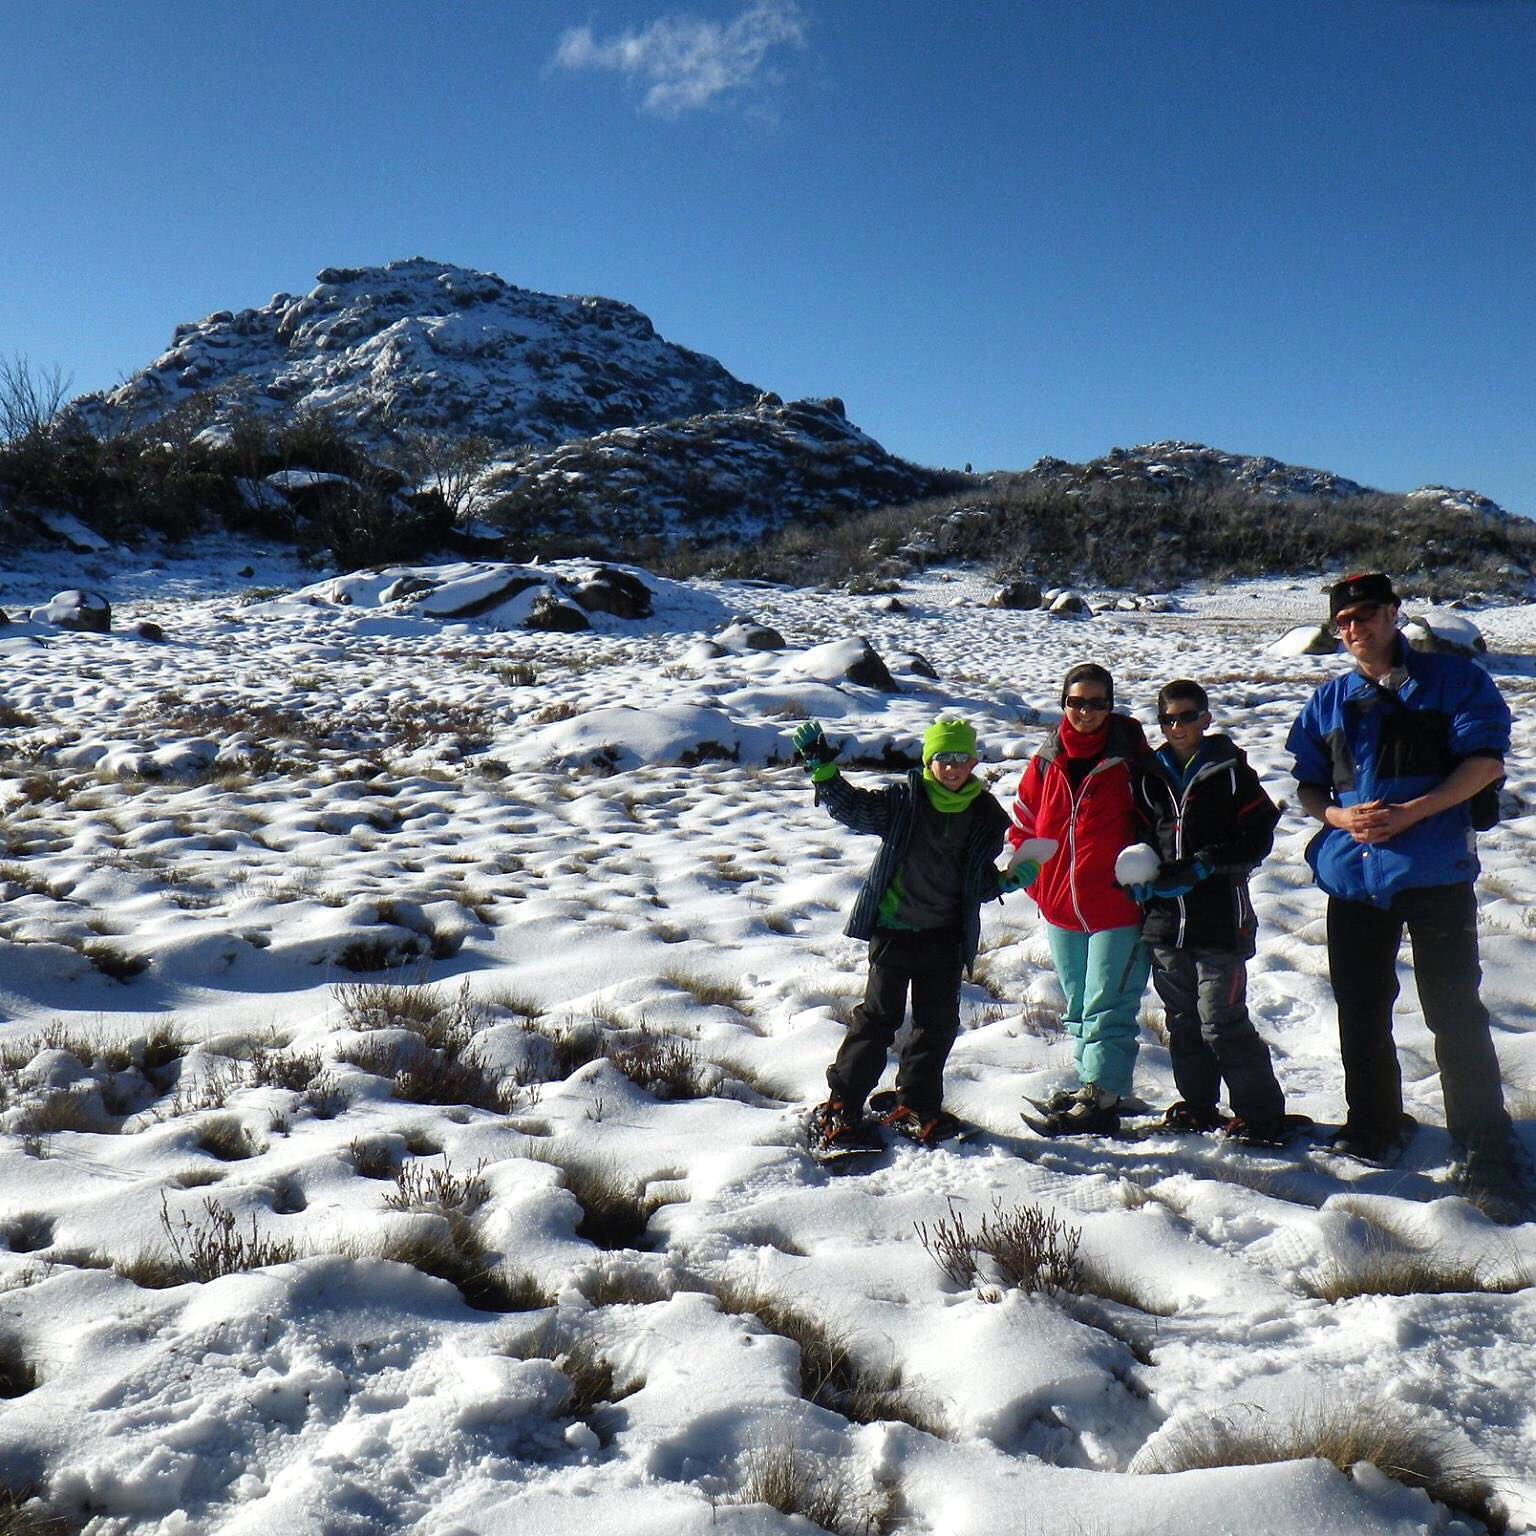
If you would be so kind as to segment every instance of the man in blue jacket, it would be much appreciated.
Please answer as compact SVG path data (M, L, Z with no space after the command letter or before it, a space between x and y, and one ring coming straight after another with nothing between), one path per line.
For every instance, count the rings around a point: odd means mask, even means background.
M1324 826L1307 847L1307 859L1328 899L1327 930L1330 973L1338 1015L1348 1118L1331 1143L1340 1152L1372 1161L1390 1161L1412 1129L1402 1109L1401 1074L1392 1037L1392 1007L1397 995L1396 960L1405 924L1413 947L1416 983L1441 1077L1448 1131L1459 1146L1462 1189L1496 1220L1517 1221L1529 1213L1523 1158L1505 1108L1487 1012L1481 1001L1474 880L1479 870L1470 801L1500 783L1510 736L1510 711L1488 674L1474 663L1451 655L1412 651L1397 630L1400 602L1386 574L1351 575L1330 588L1330 617L1356 669L1319 687L1294 723L1288 742L1303 808Z

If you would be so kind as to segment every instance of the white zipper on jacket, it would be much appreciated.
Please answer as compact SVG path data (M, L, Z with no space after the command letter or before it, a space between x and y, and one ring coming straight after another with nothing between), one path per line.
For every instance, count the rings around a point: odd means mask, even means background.
M1084 932L1090 932L1079 902L1076 878L1077 872L1075 839L1078 808L1091 780L1103 769L1127 761L1120 758L1103 758L1084 777L1080 786L1073 792L1069 777L1068 784L1071 807L1068 826L1069 880L1069 889L1075 914Z
M1163 781L1173 802L1175 818L1174 833L1174 852L1176 860L1184 858L1183 835L1185 813L1189 796L1196 784L1206 777L1221 771L1228 771L1232 777L1234 800L1236 795L1235 760L1209 762L1203 765L1185 782L1181 791L1174 793L1172 784ZM1184 896L1174 897L1178 912L1178 924L1175 948L1182 948L1187 925L1187 910Z

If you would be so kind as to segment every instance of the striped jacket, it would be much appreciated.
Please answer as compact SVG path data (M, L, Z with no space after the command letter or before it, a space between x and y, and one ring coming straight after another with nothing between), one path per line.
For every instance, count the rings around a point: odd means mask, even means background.
M924 794L922 770L912 768L904 779L877 790L860 789L848 784L840 774L816 786L816 803L823 805L834 819L855 832L879 836L883 840L851 910L844 932L851 937L868 941L874 934L881 901L906 856L913 829L916 796ZM962 955L967 969L973 964L980 942L980 903L1001 898L995 861L1001 850L1010 818L985 788L966 812L973 824L964 854L961 926Z

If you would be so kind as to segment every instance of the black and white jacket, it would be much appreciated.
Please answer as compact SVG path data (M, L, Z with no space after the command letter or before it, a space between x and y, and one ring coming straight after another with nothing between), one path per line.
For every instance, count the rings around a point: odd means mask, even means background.
M1179 948L1208 948L1253 954L1257 924L1248 891L1248 874L1270 853L1279 813L1241 750L1226 735L1216 734L1203 738L1200 761L1187 784L1177 784L1159 754L1147 760L1136 787L1138 807L1148 823L1164 863L1201 857L1214 872L1183 898L1152 900L1146 907L1142 936L1148 944Z
M912 769L905 778L878 790L861 789L846 783L840 774L815 786L817 801L839 822L856 832L881 836L882 842L852 909L845 933L852 938L868 940L875 933L880 903L905 858L912 835L916 797L924 794L922 770ZM971 825L963 857L961 928L961 952L967 969L974 963L980 936L980 903L1001 897L995 861L1000 851L1010 818L985 788L965 813Z

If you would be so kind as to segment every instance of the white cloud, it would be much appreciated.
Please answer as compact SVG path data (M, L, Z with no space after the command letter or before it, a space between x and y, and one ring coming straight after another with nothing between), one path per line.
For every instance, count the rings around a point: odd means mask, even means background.
M614 71L648 84L642 107L669 118L705 106L720 96L773 78L765 65L771 49L787 46L804 47L804 17L796 0L753 0L732 21L723 24L679 13L661 17L638 31L627 31L605 39L596 38L590 25L571 29L562 35L552 64L570 70L595 69Z

